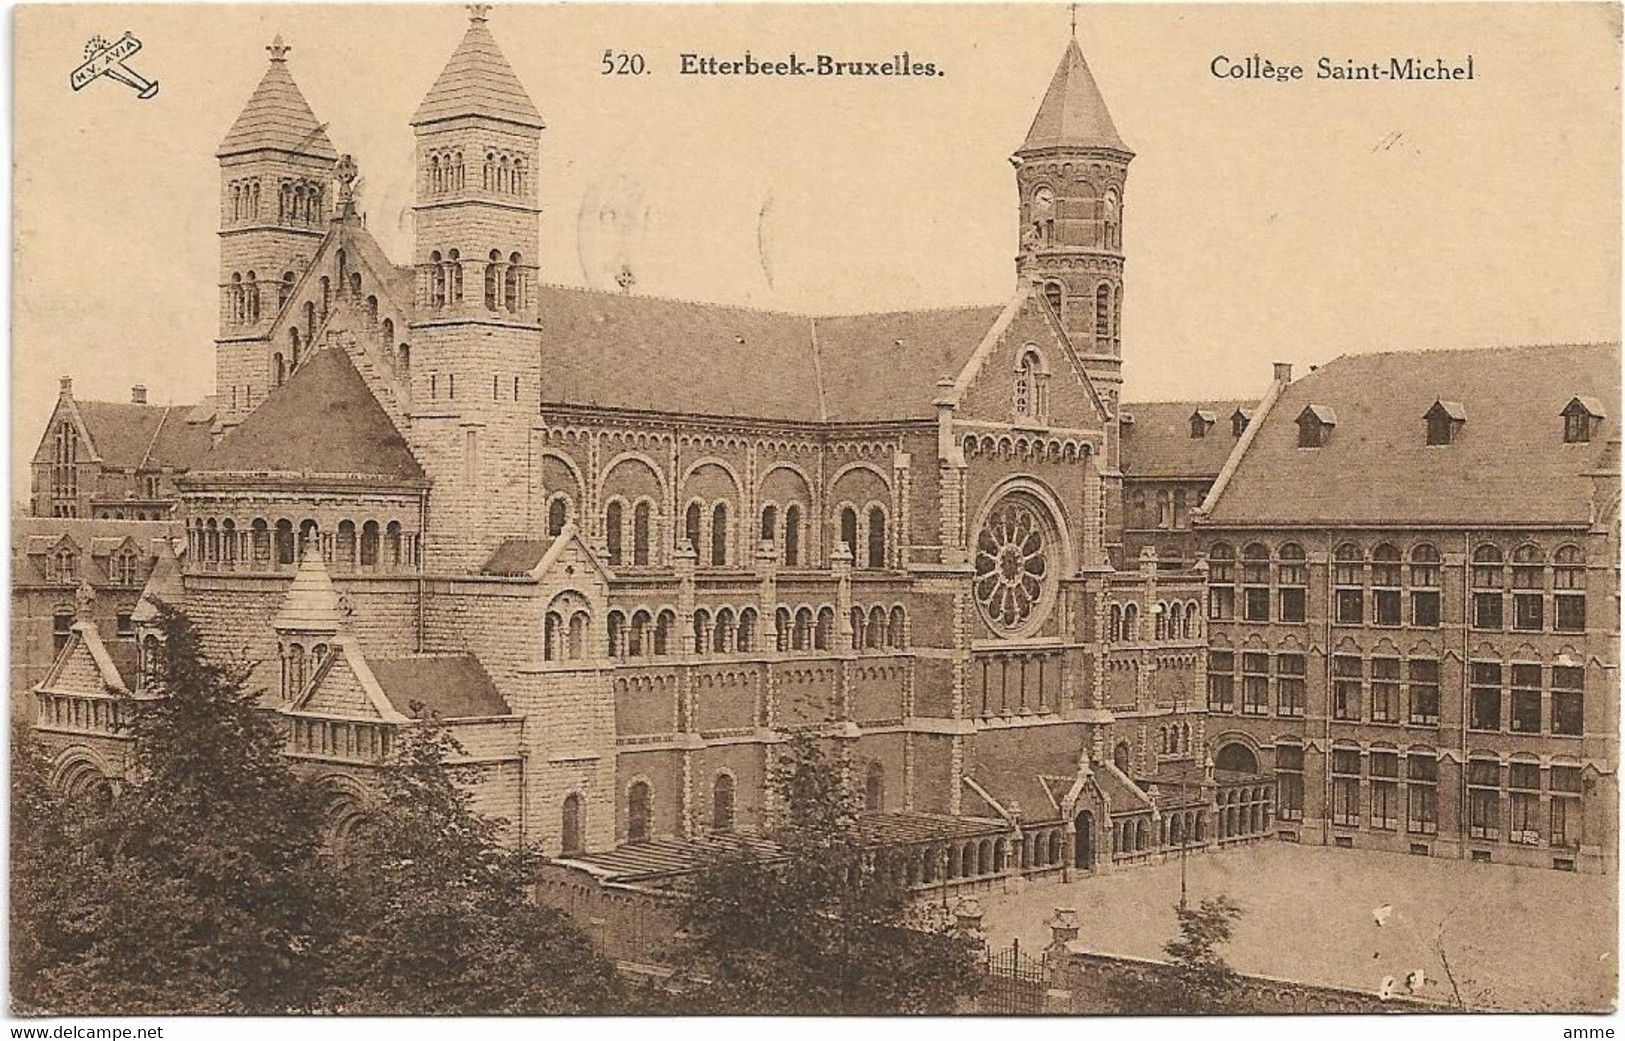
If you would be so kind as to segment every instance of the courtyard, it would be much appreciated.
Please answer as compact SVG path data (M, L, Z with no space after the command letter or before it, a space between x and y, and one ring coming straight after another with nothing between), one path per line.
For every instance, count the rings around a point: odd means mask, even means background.
M1223 893L1245 910L1225 954L1233 969L1252 974L1376 992L1388 976L1401 983L1418 968L1426 974L1422 997L1452 1003L1451 976L1468 1006L1537 1011L1607 1011L1615 1005L1617 893L1613 877L1272 842L1189 857L1185 868L1189 902ZM1049 943L1048 919L1059 905L1076 908L1082 923L1079 941L1102 953L1163 959L1162 944L1175 934L1181 869L1177 858L1062 884L1040 884L980 895L989 945L1000 950L1018 938L1024 950L1035 954Z

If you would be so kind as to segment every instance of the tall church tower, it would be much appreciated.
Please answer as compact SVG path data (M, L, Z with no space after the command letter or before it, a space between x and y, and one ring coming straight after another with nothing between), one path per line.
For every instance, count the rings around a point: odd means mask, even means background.
M273 384L266 336L280 309L326 234L331 172L338 155L287 68L288 47L278 35L269 47L269 67L217 151L221 175L220 217L219 318L216 391L223 423L233 425L266 395Z
M1127 166L1134 156L1119 136L1101 94L1075 38L1069 42L1025 140L1013 157L1020 203L1020 246L1017 262L1018 276L1036 285L1057 313L1090 376L1115 411L1121 385L1120 317L1123 298L1122 213Z
M536 299L539 243L538 156L543 120L487 28L488 5L472 4L466 33L415 114L417 182L414 222L415 311L410 368L414 449L435 480L425 549L430 567L476 567L500 539L529 535L529 429L540 402L540 335Z

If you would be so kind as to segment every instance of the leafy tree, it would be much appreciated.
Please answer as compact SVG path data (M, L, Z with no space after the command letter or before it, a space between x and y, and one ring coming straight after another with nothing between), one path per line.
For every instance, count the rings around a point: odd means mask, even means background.
M529 1014L613 1011L619 990L614 970L564 914L526 899L538 857L501 844L501 822L477 814L457 769L446 760L462 750L442 726L426 721L409 736L382 772L367 822L343 848L347 931L334 948L330 962L331 981L321 1003L334 1011L365 1014Z
M1207 1014L1249 1011L1235 1000L1237 975L1224 959L1219 949L1232 938L1236 921L1244 914L1241 907L1224 895L1203 899L1197 907L1175 906L1179 934L1162 945L1171 962L1118 980L1111 1011L1129 1014Z
M768 782L783 813L768 835L779 852L765 855L746 846L718 857L700 872L686 892L681 915L692 957L685 974L697 982L683 997L689 1011L773 1014L876 1014L952 1012L981 980L972 943L925 919L913 909L896 851L866 845L859 828L860 797L848 786L845 771L809 736L789 740Z
M103 802L81 800L70 806L40 797L31 779L19 805L31 818L22 840L33 856L50 850L71 832L73 851L53 865L18 863L30 877L24 892L31 909L49 908L55 923L27 925L30 952L14 992L20 1005L40 1012L150 1014L176 1012L280 1013L308 1007L321 974L319 954L338 927L327 863L320 855L321 792L294 775L282 755L283 734L277 718L257 707L258 692L246 688L247 666L214 664L202 652L198 633L182 614L164 605L157 622L164 639L156 653L150 687L162 697L132 702L128 780L118 798Z

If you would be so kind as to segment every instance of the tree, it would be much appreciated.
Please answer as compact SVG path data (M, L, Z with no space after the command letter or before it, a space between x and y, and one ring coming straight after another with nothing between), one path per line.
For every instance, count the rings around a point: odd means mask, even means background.
M149 1014L185 1012L276 1013L308 1008L321 975L320 954L339 926L327 864L320 854L321 791L293 774L281 753L284 737L279 719L258 707L258 692L247 688L248 666L215 664L203 654L198 633L182 613L161 605L157 624L162 635L148 688L159 697L133 701L126 784L116 799L63 802L39 796L34 781L19 799L30 820L20 841L37 855L71 835L72 852L52 865L20 862L29 912L45 907L56 917L51 928L29 923L27 967L14 991L20 1006L36 1012Z
M330 983L320 1002L329 1010L362 1014L545 1014L613 1011L619 991L614 969L562 912L535 904L527 898L538 856L502 844L502 822L477 814L460 769L447 761L462 750L441 725L429 720L416 728L381 772L366 823L343 848L346 931L329 958Z
M850 788L842 763L830 758L813 738L802 735L789 740L768 781L782 813L768 835L776 850L770 854L745 844L705 865L685 892L681 915L691 956L685 972L696 984L684 997L690 1011L787 1014L951 1013L981 980L974 945L915 913L901 870L900 852L866 843L859 821L860 796Z
M1179 934L1162 945L1171 962L1124 974L1115 980L1107 1011L1130 1015L1243 1013L1251 1011L1236 1000L1238 977L1218 950L1232 938L1234 927L1244 911L1225 895L1203 899L1198 907L1175 906Z

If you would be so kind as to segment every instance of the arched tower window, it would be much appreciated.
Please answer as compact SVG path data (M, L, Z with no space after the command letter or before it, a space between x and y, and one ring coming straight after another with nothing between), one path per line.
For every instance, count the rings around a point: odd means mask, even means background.
M699 502L691 502L685 510L684 525L685 537L697 557L702 542L701 535L701 508Z
M1108 284L1102 283L1096 288L1095 307L1095 335L1097 350L1107 344L1112 339L1111 316L1111 289Z
M1047 302L1058 318L1063 317L1064 290L1061 284L1057 282L1047 282L1044 287L1044 295Z
M628 795L627 839L631 842L647 842L651 837L652 815L652 796L649 784L643 781L636 781L629 787Z
M520 311L523 305L521 254L515 252L510 255L507 267L504 272L503 297L505 309L511 313Z
M728 525L727 508L725 504L719 503L713 507L711 522L711 564L718 567L725 566L728 562Z
M880 812L884 810L885 796L885 772L883 764L877 761L871 763L867 769L865 784L865 810L872 812Z
M783 563L787 566L796 566L801 563L799 551L801 520L801 510L799 505L792 503L785 508L783 555Z
M726 833L734 830L735 822L735 780L730 774L719 774L713 784L713 829L718 832Z
M649 502L639 502L634 508L632 562L635 566L647 566L650 562L651 526L651 508Z
M582 853L584 847L583 836L583 819L582 800L579 793L572 793L564 799L561 816L561 849L564 854Z
M1032 197L1032 226L1035 238L1040 245L1051 245L1055 240L1055 198L1053 190L1048 186L1042 186L1036 189Z
M619 566L622 561L622 533L623 505L618 501L612 501L606 506L605 517L605 535L607 558L610 566Z
M548 533L550 537L556 537L561 534L568 519L569 505L568 500L562 496L557 496L549 503L548 516Z
M484 286L484 305L489 310L496 310L498 305L500 273L500 253L496 250L492 250L489 255L489 261L485 267Z
M1109 250L1121 250L1121 232L1119 208L1119 201L1116 190L1107 190L1102 203L1103 233L1103 246Z
M844 507L840 515L840 539L847 546L848 550L855 554L858 546L858 513L853 507Z
M867 566L872 569L880 569L886 567L886 515L880 506L871 506L868 513L867 550Z

